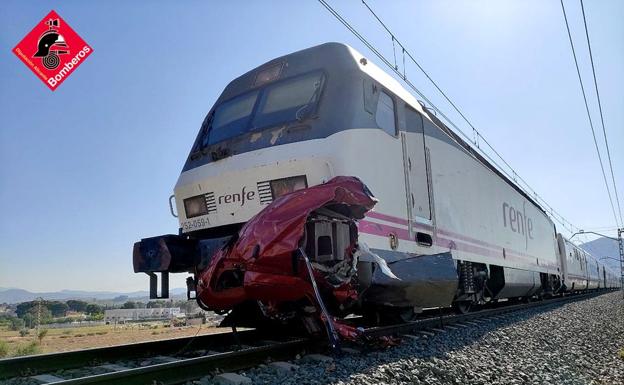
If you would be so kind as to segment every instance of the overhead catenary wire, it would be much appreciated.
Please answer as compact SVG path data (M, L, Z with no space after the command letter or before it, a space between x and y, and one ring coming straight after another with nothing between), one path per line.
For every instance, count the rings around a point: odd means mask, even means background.
M473 134L473 138L471 138L462 130L445 114L433 103L405 76L405 67L402 72L398 69L396 65L388 59L354 27L345 19L329 4L324 0L318 0L328 11L368 48L388 67L398 76L429 105L439 115L462 136L469 142L472 142L477 147L477 151L491 162L504 174L510 179L514 181L528 196L532 196L534 200L543 206L544 210L550 214L551 218L555 220L571 233L578 231L578 227L574 225L555 210L539 195L535 191L509 164L483 136L470 121L465 115L437 84L418 62L414 57L396 37L395 35L364 0L361 1L366 7L389 34L394 45L395 42L401 48L401 52L411 60L443 96L447 101L462 118L472 128ZM491 150L507 167L509 171L500 166L490 155L479 146L479 137ZM523 183L523 187L519 182Z
M609 186L607 180L601 155L595 133L595 131L588 104L587 98L580 71L578 61L571 34L567 17L563 0L560 0L567 32L573 56L576 69L588 118L592 135L600 165L601 170L611 207L616 225L620 225L615 210Z
M624 221L622 216L622 212L618 193L615 179L608 141L605 126L603 113L600 96L599 89L598 89L596 73L594 63L590 40L588 32L587 22L584 7L583 0L580 0L581 7L585 31L591 64L595 89L599 110L602 128L610 171L615 198L617 204L620 222L620 223L624 225Z

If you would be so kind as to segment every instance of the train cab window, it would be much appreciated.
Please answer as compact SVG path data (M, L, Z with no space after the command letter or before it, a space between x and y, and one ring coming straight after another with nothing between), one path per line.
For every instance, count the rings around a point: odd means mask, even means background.
M256 91L239 96L223 103L215 110L213 115L207 119L204 125L209 125L210 129L210 134L204 137L204 143L208 138L208 143L203 144L213 144L229 138L237 136L245 132L259 92Z
M252 129L260 128L296 120L302 120L309 117L313 114L321 92L323 80L323 75L319 72L313 73L286 80L267 87L260 101L258 109L253 120Z
M393 99L386 93L382 91L379 96L375 117L377 125L386 132L392 136L396 136L395 104Z

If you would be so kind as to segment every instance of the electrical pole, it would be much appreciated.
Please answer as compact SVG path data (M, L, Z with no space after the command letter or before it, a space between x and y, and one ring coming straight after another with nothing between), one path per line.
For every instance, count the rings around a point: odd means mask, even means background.
M40 325L41 319L41 311L42 297L39 297L38 299L37 314L36 333L37 337L39 334Z
M619 250L621 274L621 288L623 295L623 299L624 297L624 242L622 236L624 233L624 228L618 228L618 236Z

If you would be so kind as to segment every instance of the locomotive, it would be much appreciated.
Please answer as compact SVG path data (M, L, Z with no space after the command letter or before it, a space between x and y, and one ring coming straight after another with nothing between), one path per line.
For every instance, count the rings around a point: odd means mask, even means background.
M453 306L463 313L475 305L501 300L520 300L569 292L620 287L617 275L558 233L553 222L537 202L443 123L399 83L356 50L344 44L327 43L276 58L240 76L228 84L204 120L173 192L180 225L178 233L142 239L133 246L134 271L150 275L150 297L159 298L157 274L161 274L161 297L168 294L168 273L191 273L187 280L188 299L195 299L202 308L227 314L223 325L252 326L299 321L310 331L319 331L324 322L328 332L350 339L357 332L343 321L350 314L361 314L376 322L407 322L425 308Z

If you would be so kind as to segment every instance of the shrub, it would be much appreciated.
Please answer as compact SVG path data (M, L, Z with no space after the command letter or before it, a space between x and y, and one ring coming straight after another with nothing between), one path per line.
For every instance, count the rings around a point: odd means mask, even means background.
M75 337L84 337L84 334L76 334Z
M47 329L43 329L41 330L40 330L37 336L39 343L41 343L44 337L48 334L48 330Z
M35 342L31 342L31 343L18 347L15 353L16 356L22 356L31 355L35 354L40 353L40 349L39 345Z
M101 332L97 332L94 334L100 335L104 335L108 333L107 331L99 331Z
M8 354L9 348L7 343L5 342L7 341L0 340L0 358L4 358L4 357L8 356Z
M30 334L29 330L24 328L19 331L20 336L23 337L24 337Z

